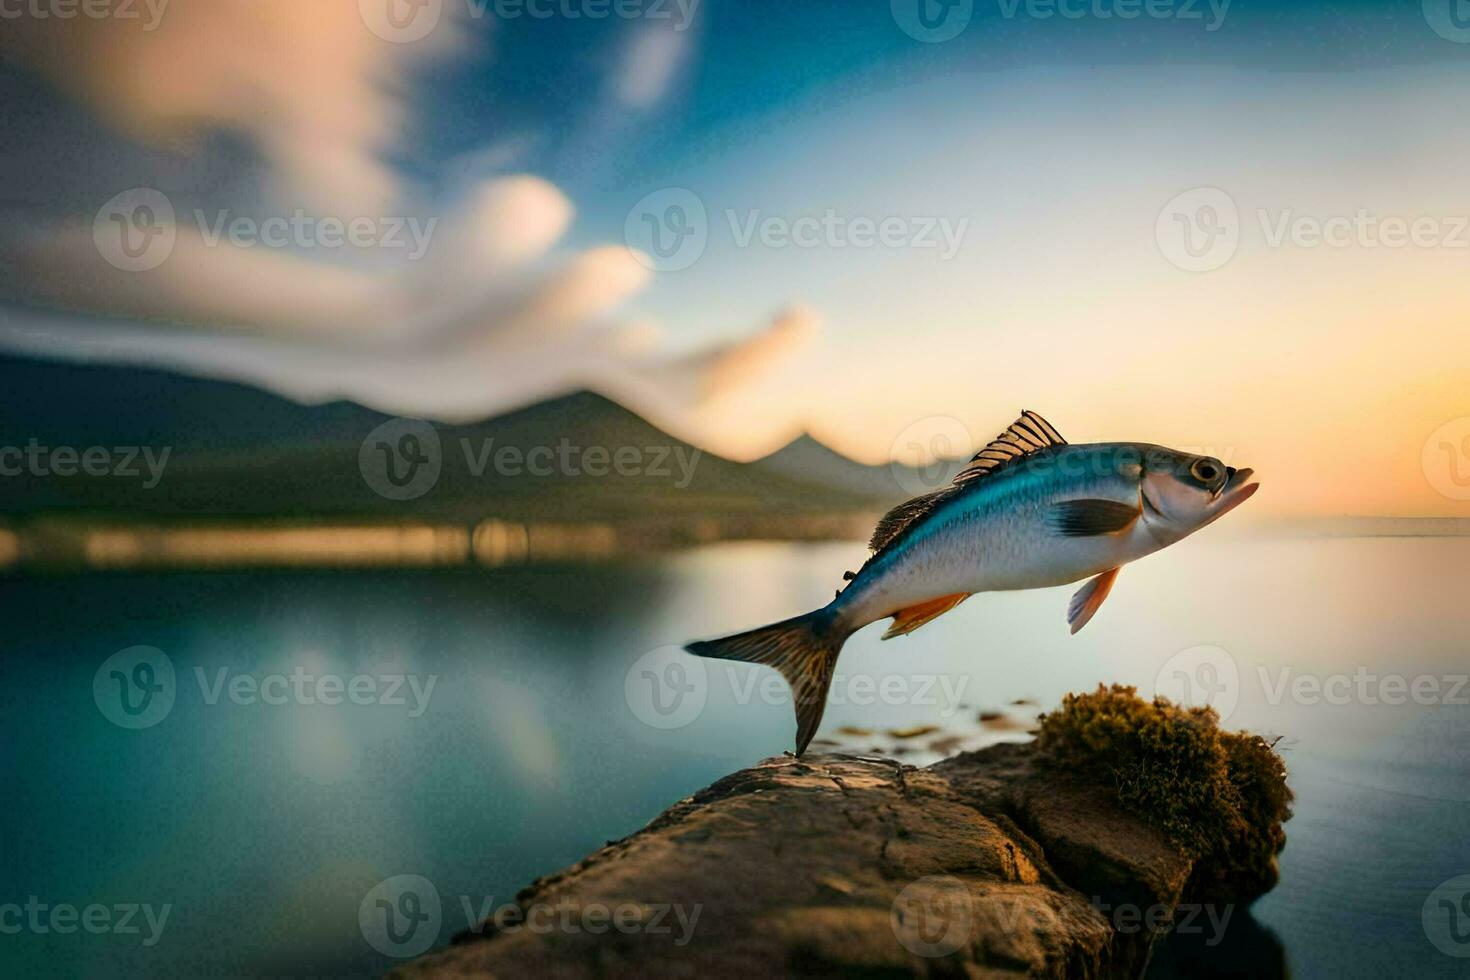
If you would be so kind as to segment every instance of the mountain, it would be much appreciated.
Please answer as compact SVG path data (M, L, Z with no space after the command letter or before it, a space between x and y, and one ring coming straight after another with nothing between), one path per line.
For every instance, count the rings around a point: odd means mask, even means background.
M734 515L758 516L768 522L789 515L873 512L908 496L899 469L863 466L806 437L759 461L742 464L701 450L664 432L623 407L590 391L570 394L472 425L407 424L347 401L307 407L245 386L148 370L42 362L0 358L0 454L1 513L12 518L54 516L114 521L343 518L473 521L487 517L568 522L691 522ZM415 454L434 457L438 476L403 490L384 483L387 465L406 478ZM115 472L131 451L134 474L63 474L90 450L107 455ZM16 449L43 461L18 466ZM147 451L159 477L151 487Z
M897 501L946 485L962 465L962 461L941 461L921 471L898 463L876 466L859 463L837 452L809 435L802 435L775 452L759 460L756 465L771 472L874 500Z

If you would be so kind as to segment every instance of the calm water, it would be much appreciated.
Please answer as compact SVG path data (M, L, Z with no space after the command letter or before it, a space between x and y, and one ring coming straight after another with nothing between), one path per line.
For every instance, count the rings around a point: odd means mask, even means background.
M466 925L464 910L499 906L521 885L641 826L666 805L733 769L790 747L791 709L718 664L704 674L659 652L662 645L782 618L825 601L862 546L741 544L598 568L442 573L179 575L0 580L4 786L0 903L45 903L40 929L0 912L0 975L168 976L378 973L395 963L365 940L358 911L371 888L394 875L421 875L440 895L439 944ZM1298 799L1279 888L1255 906L1258 922L1277 937L1295 977L1465 976L1470 920L1450 922L1430 892L1470 869L1470 696L1454 677L1470 671L1470 538L1269 538L1218 530L1124 571L1107 605L1080 636L1066 635L1066 590L976 598L909 639L880 644L876 627L850 642L824 730L933 723L974 734L977 711L1029 697L1044 707L1105 680L1216 699L1234 726L1282 735ZM51 909L92 905L96 933L52 929ZM1382 703L1402 696L1389 674L1419 680L1422 705ZM1274 942L1257 934L1249 956L1281 956ZM160 653L104 660L140 644ZM1431 941L1421 917L1427 902L1440 947ZM1218 955L1242 955L1232 938Z

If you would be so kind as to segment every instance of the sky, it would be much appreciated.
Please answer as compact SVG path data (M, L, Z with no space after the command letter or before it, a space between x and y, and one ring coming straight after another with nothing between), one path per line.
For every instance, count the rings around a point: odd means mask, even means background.
M1462 177L1470 139L1461 118L1470 90L1470 12L1446 3L1299 3L1257 0L816 0L798 5L737 0L160 0L63 20L50 0L0 9L0 187L0 352L172 369L256 385L307 403L345 397L391 413L454 421L481 418L569 390L592 386L712 450L753 459L804 431L865 462L962 452L983 443L1026 407L1043 413L1070 441L1140 440L1206 452L1261 474L1260 512L1470 516L1470 185Z

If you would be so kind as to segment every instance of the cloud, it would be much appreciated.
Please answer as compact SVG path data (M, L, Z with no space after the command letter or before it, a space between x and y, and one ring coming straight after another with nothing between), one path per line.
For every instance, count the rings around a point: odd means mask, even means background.
M691 50L692 32L654 21L651 26L640 30L633 35L614 77L613 93L617 104L630 109L642 110L652 108L663 99Z
M26 65L112 127L111 139L189 155L207 133L234 132L263 163L259 192L243 201L200 180L167 193L150 188L105 206L94 218L51 201L0 237L0 294L21 303L0 318L0 349L43 357L163 368L254 385L309 404L343 397L391 414L466 422L583 387L595 388L718 448L720 432L698 422L701 412L799 346L807 316L785 317L749 338L693 355L662 354L658 327L620 312L650 281L649 265L621 244L559 251L576 209L556 187L534 175L484 177L502 165L519 138L450 161L457 183L434 199L387 161L404 149L413 63L464 48L468 39L446 3L444 21L422 41L397 44L365 23L356 0L171 0L152 26L115 20L24 20L0 39L0 56ZM689 48L685 33L640 28L609 84L620 111L646 110L664 96ZM366 222L361 240L342 242L354 222Z
M693 355L672 356L651 350L648 324L621 322L609 312L644 285L649 274L645 265L625 249L611 247L583 252L501 306L491 319L459 323L451 343L344 343L335 339L309 343L292 337L177 329L138 323L98 323L56 313L13 311L0 319L0 349L49 358L166 368L199 376L251 384L307 404L345 398L386 413L453 422L476 421L536 400L585 388L601 391L684 437L736 456L759 455L791 437L789 412L767 418L749 408L745 399L760 396L757 380L785 354L793 353L815 327L809 311L789 311L749 338Z
M529 265L542 258L567 229L573 211L569 201L549 183L527 175L485 182L448 203L448 217L412 215L365 221L364 232L376 244L358 250L349 246L343 221L334 226L302 213L273 220L241 218L227 210L186 212L169 204L155 204L154 211L175 211L163 250L141 270L127 267L115 250L120 232L103 215L98 224L45 223L0 241L0 255L7 259L0 283L11 295L68 310L322 339L373 339L428 329L438 322L468 315L475 304L491 303L499 292L512 290ZM126 205L117 215L126 225L132 213ZM244 238L234 239L236 222L243 220Z
M30 67L127 137L146 143L164 143L208 129L243 133L273 165L279 197L337 213L384 213L398 192L398 177L382 158L402 132L406 116L403 96L414 63L442 56L467 42L457 4L448 4L437 28L415 44L395 44L371 31L356 0L303 3L298 0L155 0L137 5L139 18L40 17L7 19L0 35L0 55Z

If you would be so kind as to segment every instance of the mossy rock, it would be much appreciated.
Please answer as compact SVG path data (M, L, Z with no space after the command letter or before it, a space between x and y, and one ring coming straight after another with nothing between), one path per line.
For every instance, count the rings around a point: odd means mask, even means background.
M1261 894L1277 883L1276 858L1286 843L1281 824L1291 817L1292 794L1286 783L1286 766L1271 742L1253 734L1223 731L1213 708L1185 708L1160 697L1148 702L1138 696L1134 687L1114 686L1066 696L1060 709L1043 716L1037 740L1042 765L1112 788L1120 803L1160 829L1179 848L1196 861L1189 892L1195 896Z

